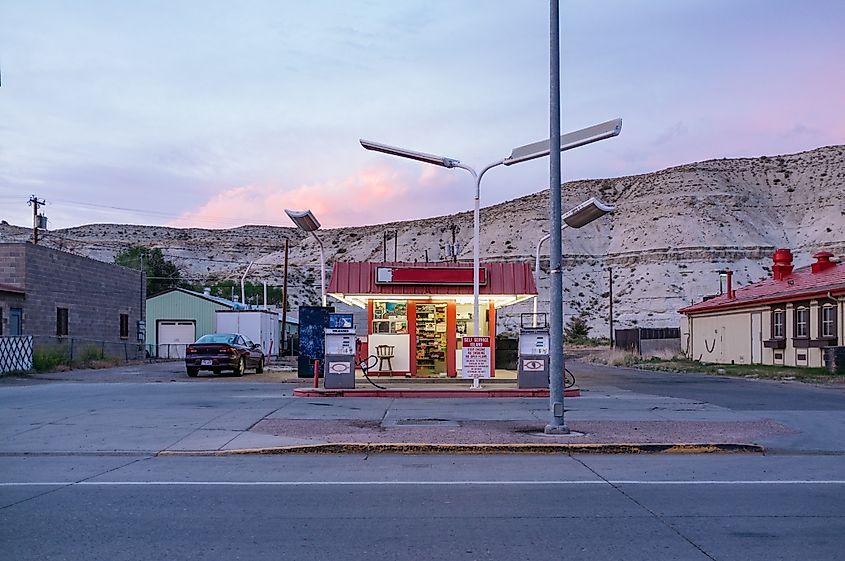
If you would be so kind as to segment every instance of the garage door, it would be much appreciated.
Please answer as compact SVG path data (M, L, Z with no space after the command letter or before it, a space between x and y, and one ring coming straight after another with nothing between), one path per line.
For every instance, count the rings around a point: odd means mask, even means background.
M185 347L196 340L195 321L159 321L157 335L157 354L158 358L185 358Z

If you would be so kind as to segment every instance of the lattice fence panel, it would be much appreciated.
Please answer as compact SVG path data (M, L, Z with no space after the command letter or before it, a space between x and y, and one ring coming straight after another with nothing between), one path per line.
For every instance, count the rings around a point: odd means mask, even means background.
M2 336L0 339L0 372L19 371L32 370L33 340L31 336Z

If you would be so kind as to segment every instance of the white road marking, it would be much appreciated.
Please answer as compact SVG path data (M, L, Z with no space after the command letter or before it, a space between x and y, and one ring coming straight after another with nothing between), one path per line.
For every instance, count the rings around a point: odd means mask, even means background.
M647 485L651 486L666 485L682 486L721 485L845 485L845 480L699 480L695 481L669 480L646 481L640 480L554 480L542 481L520 480L503 480L499 481L112 481L18 482L0 482L0 487L59 486L233 486L319 487L324 486L540 486L593 485Z

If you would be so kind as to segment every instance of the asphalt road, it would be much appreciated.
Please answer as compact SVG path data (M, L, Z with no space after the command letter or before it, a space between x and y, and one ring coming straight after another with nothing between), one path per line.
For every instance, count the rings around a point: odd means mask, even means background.
M615 560L838 560L845 549L845 482L840 457L803 458L751 456L497 456L417 456L383 455L192 458L132 457L0 457L3 473L18 483L0 485L0 540L5 560L243 559L490 560L536 559Z
M845 384L821 386L792 381L754 380L724 376L648 371L626 368L612 368L573 361L571 368L576 372L579 383L589 389L598 390L605 387L612 387L644 394L659 395L701 401L734 410L753 411L845 411Z

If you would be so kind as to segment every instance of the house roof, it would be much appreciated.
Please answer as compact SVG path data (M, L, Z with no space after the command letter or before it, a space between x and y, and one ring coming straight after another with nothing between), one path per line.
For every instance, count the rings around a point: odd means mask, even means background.
M241 309L245 307L239 303L220 297L213 296L182 288L169 288L147 298L150 299L155 298L175 291L199 298L225 306L231 309Z
M467 284L464 280L452 283L435 280L438 269L449 270L472 270L472 264L441 262L432 263L380 262L338 262L333 265L332 276L326 293L335 294L379 295L473 295L472 281ZM479 293L483 296L502 296L533 295L537 292L530 264L523 262L489 262L480 264L486 271L486 282L481 283ZM385 268L395 272L411 273L423 271L429 273L434 270L433 275L427 275L432 279L429 283L424 280L425 274L413 275L419 280L403 282L376 282L376 271L380 268ZM464 273L456 271L465 277Z
M233 310L247 310L252 309L240 303L220 297L210 295L182 288L170 288L156 294L147 299L161 296L176 291L212 302L225 306ZM298 324L298 316L288 313L286 315L286 322L289 324ZM268 311L279 313L279 309L273 309Z
M6 284L0 283L0 292L4 292L20 294L25 294L25 290L24 288L13 285Z
M833 263L829 268L813 273L812 266L803 267L795 270L781 280L769 278L734 291L734 299L726 293L705 301L680 309L679 313L690 314L707 312L800 300L817 297L845 295L845 263Z

